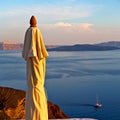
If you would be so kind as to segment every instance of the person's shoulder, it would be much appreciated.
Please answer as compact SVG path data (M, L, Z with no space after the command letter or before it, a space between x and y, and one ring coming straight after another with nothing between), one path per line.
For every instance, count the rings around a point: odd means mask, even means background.
M40 29L37 27L31 27L31 31L34 33L41 34Z
M31 30L30 27L26 30L26 34Z
M27 32L32 30L32 28L30 27L25 31Z
M35 28L37 29L35 29L37 33L41 33L40 29L37 27Z
M40 30L37 26L36 29L37 31L41 31Z
M38 27L30 27L32 30L36 31L40 31Z

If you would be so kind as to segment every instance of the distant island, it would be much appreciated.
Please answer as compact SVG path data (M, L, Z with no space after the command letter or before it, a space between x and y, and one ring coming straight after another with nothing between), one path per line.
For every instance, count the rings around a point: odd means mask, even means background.
M21 43L7 42L0 42L0 50L3 50L1 51L6 50L22 50L23 48L23 44ZM47 49L51 49L59 46L53 45L49 45L45 47L47 47Z
M47 45L46 47L48 51L102 51L111 50L115 50L120 49L120 42L118 41L111 41L109 42L105 42L97 44L80 44L64 46L51 45ZM23 46L23 44L21 43L3 42L0 42L0 50L22 50Z
M22 50L23 46L23 44L11 42L0 42L0 50Z
M120 49L119 47L109 46L102 46L96 45L82 44L77 44L79 45L67 46L62 46L54 48L48 49L48 51L99 51L112 50Z
M48 48L48 51L102 51L111 50L115 50L120 49L120 42L118 41L109 41L111 42L107 42L96 44L79 44L68 46L59 46L52 48Z

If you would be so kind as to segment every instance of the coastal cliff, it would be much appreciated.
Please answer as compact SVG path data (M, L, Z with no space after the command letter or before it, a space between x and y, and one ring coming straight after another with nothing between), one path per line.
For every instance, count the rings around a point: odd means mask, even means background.
M11 88L4 87L0 87L0 120L9 119L24 119L25 117L25 91L21 90L19 90ZM56 105L50 102L48 102L48 113L49 119L53 119L62 118L62 119L64 118L68 118L68 116L64 114L60 108Z
M23 44L21 44L10 42L0 42L0 50L22 50L23 46Z
M53 45L47 45L46 47L48 51L102 51L111 50L115 50L120 49L120 42L116 41L112 42L114 41L109 41L111 42L107 42L96 44L83 44L69 45L65 46ZM23 44L21 43L5 42L0 42L0 50L22 50L23 48Z

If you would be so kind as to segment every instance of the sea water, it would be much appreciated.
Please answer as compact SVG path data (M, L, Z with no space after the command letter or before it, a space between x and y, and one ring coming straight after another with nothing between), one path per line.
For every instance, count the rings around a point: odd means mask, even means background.
M49 52L49 58L47 59L47 63L46 80L45 85L47 93L48 100L58 105L68 116L76 118L95 118L101 120L120 120L120 64L120 50L114 50L112 51L96 51L74 52ZM4 86L9 87L26 90L26 71L25 62L21 55L21 51L0 51L0 86ZM103 106L100 108L95 108L94 105L96 102L96 95L99 101Z

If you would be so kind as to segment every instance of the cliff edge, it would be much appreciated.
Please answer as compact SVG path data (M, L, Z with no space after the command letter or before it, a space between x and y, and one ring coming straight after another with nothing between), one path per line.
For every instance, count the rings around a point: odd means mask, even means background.
M21 90L14 89L12 88L4 87L0 87L0 120L9 119L24 119L25 117L25 91ZM68 116L64 114L60 108L56 105L51 102L48 102L48 113L49 119L53 119L62 118L62 119L64 118L68 118Z

